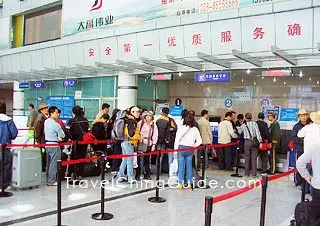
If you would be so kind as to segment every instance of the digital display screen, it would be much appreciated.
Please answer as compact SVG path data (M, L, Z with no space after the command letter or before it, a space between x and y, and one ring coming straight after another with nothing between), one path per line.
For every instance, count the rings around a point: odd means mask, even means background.
M44 82L40 81L36 81L38 82L33 82L32 85L33 88L44 88L45 86Z
M25 15L24 34L24 45L28 45L42 42L61 38L61 16L62 12L61 5L57 7L51 8L43 11L31 14Z
M76 84L76 80L64 80L63 83L63 87L75 87L77 83Z

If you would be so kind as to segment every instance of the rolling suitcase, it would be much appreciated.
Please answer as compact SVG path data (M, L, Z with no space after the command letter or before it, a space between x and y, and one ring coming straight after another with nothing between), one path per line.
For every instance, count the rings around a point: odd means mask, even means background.
M12 188L26 188L37 187L41 185L42 168L41 163L41 150L38 148L25 148L21 149L17 149L13 151L12 174Z

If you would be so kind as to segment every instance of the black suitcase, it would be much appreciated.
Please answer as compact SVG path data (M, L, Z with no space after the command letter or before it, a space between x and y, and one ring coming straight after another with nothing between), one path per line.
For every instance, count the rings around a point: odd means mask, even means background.
M310 203L308 199L305 199L306 187L306 182L303 178L302 180L302 184L301 185L302 189L301 202L298 203L295 208L295 212L294 215L295 219L290 222L292 224L289 226L308 226L309 224L309 217L310 207Z

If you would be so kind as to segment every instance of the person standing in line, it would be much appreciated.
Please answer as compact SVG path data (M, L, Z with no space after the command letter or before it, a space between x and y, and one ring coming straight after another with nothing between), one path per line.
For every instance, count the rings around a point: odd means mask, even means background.
M141 114L140 109L137 107L132 107L130 111L126 116L125 120L125 124L124 133L125 139L126 140L121 143L122 151L124 155L133 155L134 153L134 149L137 148L138 143L140 139L140 136L139 131L137 127L137 124ZM130 158L123 158L122 161L120 168L118 182L122 182L126 181L126 177L125 172L127 169L127 181L132 184L136 182L136 180L134 180L134 174L133 157L128 157Z
M309 117L309 116L308 112L304 109L300 109L298 113L299 121L297 124L295 124L293 128L291 133L294 144L294 148L296 155L297 160L303 153L304 151L304 142L303 138L299 137L298 136L298 132L307 125L307 121ZM297 174L295 176L295 184L296 186L300 186L302 181L301 175L300 175L298 171Z
M83 141L83 137L84 133L86 133L90 130L90 126L88 121L84 116L84 109L77 105L72 108L73 116L73 118L69 120L68 125L67 123L68 138L74 141ZM73 147L73 148L72 152L75 154L72 154L72 159L81 159L86 158L88 145L84 144L79 144L71 146ZM84 169L85 165L85 163L81 163L77 165L73 165L75 174L79 178L75 178L81 180L85 175Z
M270 128L270 132L272 139L272 144L271 159L271 163L270 174L275 174L276 172L276 151L279 144L280 138L280 125L276 118L276 116L273 112L269 112L268 115L268 119L271 123Z
M49 108L49 118L44 122L44 126L45 140L46 144L58 144L60 140L62 140L65 136L65 135L61 127L56 121L59 117L60 116L59 109L55 106L53 106ZM48 146L47 148L46 146L47 156L47 185L50 186L57 186L57 161L61 159L61 151L60 147L54 147Z
M225 115L225 119L219 123L218 128L218 143L221 144L226 144L231 143L231 138L236 138L238 137L236 133L235 133L231 122L232 120L232 116L233 116L232 112L227 112ZM231 155L232 151L232 147L230 145L229 147L225 147L218 149L218 166L220 170L222 170L233 171Z
M12 119L6 115L6 103L2 101L0 101L0 143L1 145L10 144L12 140L16 139L17 135L18 135L18 131L16 126ZM10 149L6 148L4 153L5 157L5 161L3 162L2 163L2 158L0 156L0 166L4 165L4 189L7 189L11 183L12 165L12 158ZM2 184L2 183L1 179L0 182L0 188ZM0 176L2 176L1 171L0 172Z
M268 144L271 144L272 140L268 126L268 124L264 121L265 117L264 113L262 112L258 114L258 121L255 122L257 123L260 133L261 137L263 141L268 141ZM269 160L268 155L268 149L266 150L259 150L259 152L258 154L260 157L262 165L262 170L261 172L262 174L267 173L268 169L268 164Z
M114 127L115 121L120 118L122 111L119 109L114 109L112 113L112 116L110 120L109 121L107 129L107 139L112 139L112 134L111 136ZM122 160L120 159L113 159L112 162L111 174L113 174L114 178L116 178L119 171ZM116 141L118 142L112 143L112 154L115 155L122 154L121 141ZM110 133L110 137L109 135Z
M156 146L158 138L158 129L156 124L154 120L154 115L152 111L147 111L142 114L143 115L143 119L138 123L138 129L140 132L141 138L140 142L146 145L146 153L154 152L156 150ZM145 155L147 156L137 157L142 161L137 161L142 163L144 164L140 164L140 168L137 172L136 178L139 179L141 172L141 168L144 173L144 176L143 174L145 180L151 180L150 173L150 155ZM142 150L137 150L140 151Z
M202 144L205 145L211 145L213 141L213 136L210 125L209 119L209 115L207 110L202 110L201 113L201 118L197 121L202 140ZM205 161L205 168L209 168L208 159L208 150L206 149L202 150L201 151L201 155L204 157Z
M27 127L29 130L27 134L27 138L25 142L23 143L27 144L28 143L30 139L34 139L35 134L34 129L37 117L38 117L38 115L34 108L34 106L31 102L28 107L29 113L28 119L27 122Z
M101 108L101 110L96 116L96 120L97 120L101 119L102 115L107 114L108 116L110 109L110 105L106 103L104 103Z
M250 175L250 168L251 170L251 176L254 178L258 177L257 176L257 164L258 148L260 147L254 147L253 144L253 139L257 138L260 144L262 143L262 139L260 133L258 125L255 121L252 121L252 114L250 113L246 113L245 115L246 123L245 123L240 127L238 131L239 133L244 135L244 141L245 163L245 176L249 177Z
M183 125L178 128L176 136L174 148L175 150L193 147L197 147L203 142L199 130L195 126L195 121L193 115L189 113L188 116L185 117ZM182 152L175 152L174 155L175 158L178 158L178 184L176 188L180 190L183 189L183 185L185 182L188 184L188 188L192 188L193 180L192 164L193 152L195 151L186 151ZM185 175L185 168L186 170L186 181L184 181Z
M39 115L38 116L36 120L34 128L35 136L35 143L38 144L43 144L45 143L44 128L44 123L45 121L48 117L48 105L47 105L43 103L39 105L38 110ZM42 158L42 172L45 172L46 170L46 150L45 148L41 148Z
M158 130L158 140L157 149L160 150L165 150L169 148L173 148L175 136L176 136L177 126L174 120L168 116L169 114L169 108L166 107L162 109L161 116L156 122L156 123ZM170 165L173 161L173 153L168 153L168 167L170 167ZM160 161L160 172L162 172L163 164L163 158L164 154L161 154Z
M306 180L312 187L312 199L310 207L309 218L309 226L320 226L320 150L320 139L316 139L318 140L313 140L313 142L304 147L304 152L297 161L297 169L301 176L306 179ZM320 127L320 111L316 112L310 113L310 117L316 126L314 128L313 133L320 137L320 130L318 130ZM313 173L312 177L306 167L306 165L312 161ZM317 138L316 136L313 137Z

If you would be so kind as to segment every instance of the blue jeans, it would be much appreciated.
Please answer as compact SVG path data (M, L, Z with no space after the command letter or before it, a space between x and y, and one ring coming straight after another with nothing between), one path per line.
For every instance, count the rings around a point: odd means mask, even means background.
M186 151L184 152L178 152L178 178L179 184L184 184L185 168L186 170L186 179L189 185L193 183L193 172L192 167L193 151ZM188 148L190 148L186 146L179 146L179 149Z
M46 147L47 157L47 184L53 184L57 182L57 161L61 159L61 151L60 147Z
M170 170L170 165L173 161L174 160L173 153L168 153L168 162L169 172ZM158 150L166 150L167 148L167 144L159 144L157 147ZM160 174L162 171L163 158L164 154L161 154L160 159Z
M123 158L120 166L119 177L122 178L120 179L125 178L125 171L127 168L127 172L128 180L131 181L134 179L133 166L133 157L128 157L130 158ZM134 153L134 146L125 141L121 143L122 151L123 154L126 155L130 155Z

